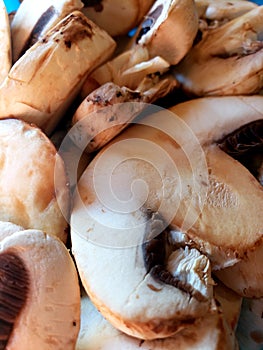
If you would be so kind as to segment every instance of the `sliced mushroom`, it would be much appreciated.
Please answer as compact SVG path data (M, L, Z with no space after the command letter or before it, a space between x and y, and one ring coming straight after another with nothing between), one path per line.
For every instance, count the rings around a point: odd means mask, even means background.
M56 349L75 349L80 323L80 294L77 271L67 249L61 241L38 230L27 230L14 233L0 242L0 279L1 299L0 304L1 340L0 345L2 349L17 349L26 350L41 349L45 350Z
M140 152L141 148L127 144L124 149L119 145L115 148L109 149L110 155L101 151L88 166L79 181L76 191L71 220L71 228L72 250L83 285L92 301L106 319L110 321L114 326L128 334L144 339L151 339L167 337L196 322L202 317L214 311L213 294L213 284L210 274L210 264L208 258L196 251L193 255L191 249L185 249L183 253L178 255L176 261L177 269L169 267L174 259L167 265L166 259L169 255L169 250L156 265L149 264L149 256L156 255L163 249L162 245L152 243L154 239L165 227L165 220L155 215L149 216L148 210L139 207L140 196L145 194L139 183L133 190L139 195L129 200L130 194L128 183L132 179L131 168L140 169L147 175L151 170L144 163L136 152ZM152 152L152 144L143 145L143 151L152 153L153 162L157 152ZM168 182L170 173L168 168L166 174ZM111 196L113 189L119 191ZM191 266L197 272L192 274ZM147 248L144 244L149 241ZM178 276L180 270L182 277ZM153 181L153 191L155 185ZM161 269L157 270L162 264ZM146 208L150 206L145 204Z
M93 152L101 148L118 134L134 120L142 111L148 107L148 103L152 103L167 94L175 88L176 82L171 75L164 75L155 82L155 78L146 78L141 82L136 91L124 87L120 87L113 83L106 83L94 91L85 98L77 109L73 117L73 124L76 124L70 135L75 144L88 152Z
M176 64L184 57L191 47L197 33L198 27L198 15L194 1L190 0L176 0L170 1L156 0L153 5L138 28L138 32L135 36L135 40L138 45L145 47L147 47L150 57L160 56L172 65Z
M214 28L223 24L248 12L258 6L256 3L250 1L236 0L232 1L226 0L216 0L218 1L210 0L195 0L195 2L200 20L201 22L205 21L206 26L201 28L209 29L210 28Z
M94 88L98 87L108 82L112 82L120 86L124 86L133 90L136 90L142 81L148 76L158 79L160 75L168 71L170 64L159 56L157 56L151 59L146 48L138 46L134 48L124 52L108 61L93 72L87 79L84 84L85 91L82 91L82 95L86 96L94 90Z
M0 3L0 63L1 61L0 70L0 84L6 77L11 67L12 60L11 57L11 35L10 31L9 18L7 13L5 4L3 0L1 0Z
M90 21L80 12L76 11L69 15L55 26L48 34L30 48L16 63L12 68L8 76L4 81L0 88L0 117L14 116L35 124L42 128L47 134L51 133L79 91L83 82L90 72L110 56L115 47L115 43L108 34L96 26Z
M197 96L214 95L229 95L256 94L261 90L262 86L263 52L262 36L263 26L263 5L258 7L237 18L232 20L218 28L209 30L197 44L192 48L184 59L175 68L174 73L176 78L181 84L183 89L189 93Z
M99 26L108 32L112 36L116 36L126 34L132 29L136 27L140 22L151 6L155 0L145 0L141 1L135 0L127 0L123 1L117 0L83 0L84 6L82 12Z
M1 165L0 170L1 176L0 190L0 220L4 221L8 221L26 228L34 228L43 230L49 234L53 234L59 237L62 241L66 242L67 236L67 221L69 213L69 190L63 162L50 140L37 128L19 120L13 119L2 119L0 122L0 153Z
M199 321L199 323L189 327L175 335L164 339L148 340L145 341L130 337L117 330L108 323L97 310L85 294L81 297L81 328L76 346L76 350L106 350L110 349L149 350L174 350L175 348L179 350L195 350L199 349L206 350L228 350L235 349L235 334L228 329L228 324L224 321L225 311L232 314L230 321L231 323L233 319L237 320L239 313L241 303L239 298L234 296L232 292L221 287L223 292L220 290L219 295L223 311L222 315L222 310ZM216 290L216 298L218 297ZM230 299L233 303L229 303Z
M33 0L25 0L19 7L14 16L11 25L13 62L17 61L19 57L23 55L27 49L33 45L38 40L46 34L49 29L53 27L61 20L74 10L79 10L83 7L83 3L79 0L62 0L58 1L50 0L37 3Z

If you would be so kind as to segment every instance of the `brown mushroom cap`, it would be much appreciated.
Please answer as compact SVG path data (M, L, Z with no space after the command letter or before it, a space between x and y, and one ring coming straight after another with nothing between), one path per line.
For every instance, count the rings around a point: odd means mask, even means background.
M13 320L13 328L11 333L8 338L7 348L11 350L19 349L24 350L29 350L40 349L44 350L59 349L74 349L79 329L80 307L80 293L77 272L68 251L65 246L60 240L53 236L46 235L42 231L34 230L27 230L14 233L4 239L0 243L0 256L6 261L5 265L7 270L9 265L9 275L6 276L6 286L12 279L12 273L22 274L21 269L25 270L24 275L27 277L20 284L27 293L20 311ZM17 295L10 293L8 301L12 301ZM15 261L19 262L13 268L9 260ZM3 313L0 317L1 319L8 319L7 314ZM2 305L8 304L7 300L1 299ZM19 292L19 284L16 290L15 294ZM3 330L1 322L1 331Z
M69 190L65 171L63 161L57 152L54 146L39 128L16 119L2 119L0 122L0 154L1 164L0 171L1 175L0 192L0 219L3 221L9 221L25 228L34 228L43 230L48 233L58 236L62 241L66 242L67 232L67 217L69 213Z

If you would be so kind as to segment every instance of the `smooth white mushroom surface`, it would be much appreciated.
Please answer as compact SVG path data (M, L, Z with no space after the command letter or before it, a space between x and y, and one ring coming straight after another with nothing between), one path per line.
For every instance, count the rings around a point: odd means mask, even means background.
M69 190L63 161L57 152L53 144L39 128L17 119L1 119L0 124L0 218L3 221L8 221L26 228L32 228L44 230L46 232L58 236L62 241L66 242L67 238L67 229L68 225L67 220L69 213Z
M48 235L38 230L27 230L14 233L1 241L0 246L1 277L0 283L2 295L1 304L1 324L3 335L1 339L6 341L6 348L12 350L31 350L40 349L44 350L57 349L74 349L80 325L80 294L77 271L70 255L64 244L57 238ZM17 310L18 301L24 301Z

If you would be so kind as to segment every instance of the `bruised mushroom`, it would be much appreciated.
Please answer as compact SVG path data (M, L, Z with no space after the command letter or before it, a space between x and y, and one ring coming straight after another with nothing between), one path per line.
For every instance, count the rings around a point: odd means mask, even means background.
M69 253L64 244L56 238L37 230L24 230L9 235L0 241L0 319L1 323L0 336L0 343L1 349L14 349L29 350L40 349L44 350L59 349L74 349L78 334L80 320L80 295L77 272Z
M176 78L186 92L192 95L200 96L211 95L229 95L256 94L261 90L262 86L263 52L262 34L263 26L263 6L257 6L257 7L241 16L236 18L217 28L207 31L201 40L195 45L191 49L184 59L174 68L174 73Z
M14 16L11 25L13 62L17 61L19 57L23 55L34 43L45 35L49 29L53 27L61 20L74 10L79 10L83 7L83 3L79 0L64 0L56 1L50 0L37 3L33 0L25 0L19 7Z
M58 236L62 241L66 242L67 238L67 229L68 225L67 220L69 213L69 192L65 170L63 161L57 152L50 140L45 136L41 130L22 121L14 119L2 119L0 122L0 155L1 163L0 172L1 178L0 189L0 220L8 221L26 228L32 228L41 229L48 233Z
M5 1L1 0L0 3L0 63L1 61L0 70L0 84L6 77L11 67L11 61L12 63L11 54L11 36L10 32L9 19L4 2Z
M99 149L116 136L144 110L148 107L148 103L152 103L167 94L175 88L177 82L169 75L165 75L155 82L154 79L148 78L144 79L135 91L124 87L120 87L113 83L107 83L95 90L85 98L77 109L73 117L74 129L70 132L70 136L76 145L90 153Z
M110 56L115 47L115 43L108 34L96 26L84 16L81 12L75 11L61 21L39 41L32 46L13 66L8 75L0 87L0 113L2 118L10 116L17 117L29 122L32 122L41 128L48 134L52 132L78 93L84 80L90 72Z

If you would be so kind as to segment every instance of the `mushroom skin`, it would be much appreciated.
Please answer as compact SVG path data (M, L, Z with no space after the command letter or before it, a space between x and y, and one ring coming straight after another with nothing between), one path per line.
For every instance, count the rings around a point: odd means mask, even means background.
M44 36L41 40L36 42L12 67L9 74L0 86L0 117L3 118L11 116L22 119L28 122L33 123L42 129L46 134L50 135L53 131L79 92L84 81L90 72L101 64L111 55L115 48L115 42L108 34L86 18L80 11L74 11L63 19Z
M0 157L1 161L0 171L1 177L0 190L0 220L7 221L25 228L36 228L57 236L66 244L68 233L68 223L70 203L70 197L67 178L63 161L52 143L40 129L21 120L15 119L0 119Z
M70 349L74 350L79 330L80 322L80 292L77 271L70 255L64 244L56 237L47 235L43 232L38 230L26 230L13 233L0 241L0 256L3 257L10 254L14 255L18 261L22 261L22 265L19 265L19 273L10 277L16 278L24 271L21 269L25 268L27 274L19 286L23 288L27 292L26 299L19 314L16 315L13 328L7 342L6 349L14 350L18 349L25 350L33 350L37 349L48 350L54 349L55 350ZM4 340L7 340L7 334L3 334ZM4 330L1 325L1 332ZM1 291L7 287L2 287Z

